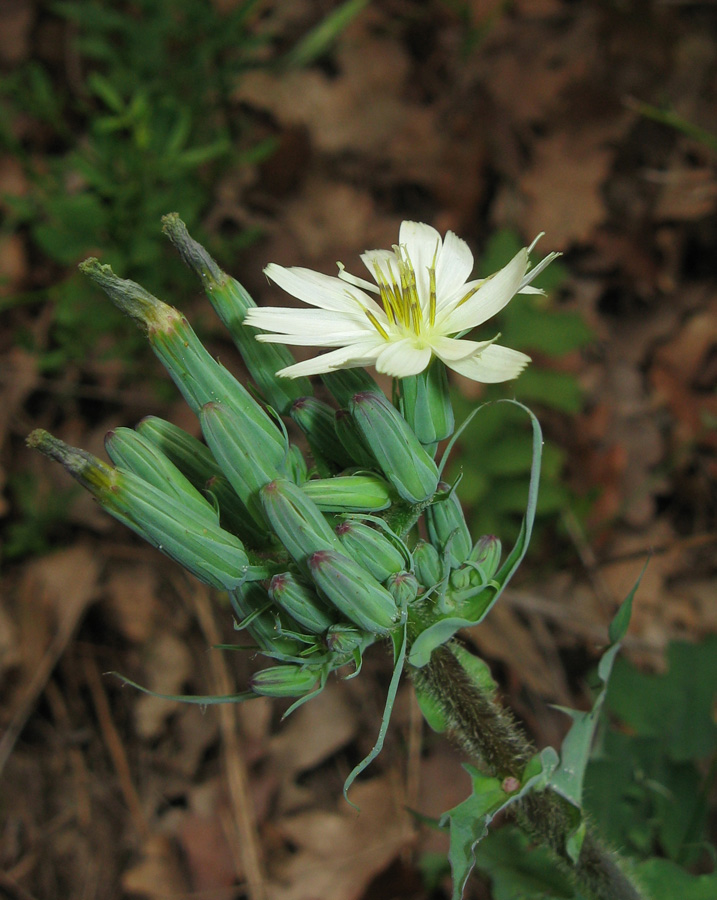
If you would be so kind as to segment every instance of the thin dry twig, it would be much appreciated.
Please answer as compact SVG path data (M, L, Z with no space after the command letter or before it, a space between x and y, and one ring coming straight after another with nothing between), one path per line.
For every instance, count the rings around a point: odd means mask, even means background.
M262 863L253 801L249 786L249 778L239 738L239 726L235 706L229 702L218 707L224 762L236 836L231 842L232 852L240 851L240 867L246 878L249 900L266 900L266 879ZM212 646L221 643L221 637L214 618L211 601L206 589L192 586L191 597L196 615L207 642ZM222 653L211 653L210 658L212 690L220 695L233 693L233 689Z
M139 797L134 785L129 764L121 738L113 720L109 702L95 661L87 655L83 661L84 674L91 694L102 736L113 763L119 784L137 833L145 840L149 837L150 831Z

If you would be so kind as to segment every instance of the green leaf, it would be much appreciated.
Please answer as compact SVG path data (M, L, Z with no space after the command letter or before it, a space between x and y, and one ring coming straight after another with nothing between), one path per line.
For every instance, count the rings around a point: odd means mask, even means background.
M450 844L449 855L453 876L453 889L452 900L460 900L467 880L475 861L475 847L487 833L488 826L497 813L505 809L531 791L544 789L558 762L557 754L550 746L530 760L525 769L519 790L509 792L504 789L504 782L497 778L487 776L471 765L463 765L472 778L473 791L470 797L441 817L441 825L450 824Z
M647 888L651 900L700 900L713 900L717 895L717 872L707 875L694 876L685 871L670 861L661 859L652 859L641 864L637 869L638 880Z
M701 644L677 642L670 645L667 655L668 671L665 675L640 674L622 659L616 664L608 695L608 708L638 735L660 739L671 759L678 761L707 758L717 747L717 728L712 713L717 683L717 636L712 636Z
M569 880L556 866L553 854L546 848L532 846L531 840L516 827L509 825L492 832L475 848L475 867L490 877L493 900L571 900L577 900Z

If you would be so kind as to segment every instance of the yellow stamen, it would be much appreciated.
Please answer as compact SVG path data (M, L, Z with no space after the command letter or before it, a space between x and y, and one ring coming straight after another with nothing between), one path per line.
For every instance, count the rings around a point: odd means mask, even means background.
M378 332L385 340L389 340L389 335L377 319L374 313L368 310L364 310L367 317L373 326Z

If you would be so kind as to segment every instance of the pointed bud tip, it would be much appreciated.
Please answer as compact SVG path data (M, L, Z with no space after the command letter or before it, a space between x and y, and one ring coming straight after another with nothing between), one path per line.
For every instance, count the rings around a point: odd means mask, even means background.
M203 246L191 237L185 224L177 213L173 212L162 217L162 229L178 252L187 266L195 271L197 275L214 285L226 281L227 277Z

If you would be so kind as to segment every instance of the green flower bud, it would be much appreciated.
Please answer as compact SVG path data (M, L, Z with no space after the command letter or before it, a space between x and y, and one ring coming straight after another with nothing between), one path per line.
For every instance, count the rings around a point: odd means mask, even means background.
M440 360L434 358L428 368L417 375L401 379L400 386L403 415L421 443L425 446L433 448L440 441L450 437L454 429L454 418L445 366Z
M333 653L337 655L351 654L356 650L364 646L367 640L367 636L365 632L353 626L342 623L340 624L332 625L328 630L324 638L327 648Z
M415 600L418 594L419 584L415 575L409 572L404 571L393 574L389 577L385 584L387 589L394 599L397 605L400 609L404 609Z
M492 535L485 535L478 540L472 550L469 559L475 564L475 568L482 580L481 583L486 583L491 579L498 569L500 562L502 547L500 540L496 537Z
M285 453L285 440L275 424L235 377L214 359L203 346L185 318L177 310L157 299L135 282L117 277L107 265L101 265L97 259L87 259L79 268L101 287L120 310L136 320L146 332L153 350L164 365L190 407L198 414L202 407L209 402L219 402L235 411L245 423L251 423L255 430L262 433L261 445L267 448L273 445L276 452Z
M382 390L366 370L360 367L346 369L340 369L330 373L326 373L321 376L323 382L337 401L338 405L343 408L348 407L350 399L358 392L373 392L383 396Z
M313 397L301 397L292 406L289 413L292 419L301 429L306 436L313 455L318 466L324 465L327 475L329 471L327 463L332 463L341 468L346 468L353 465L352 457L347 453L337 435L335 425L335 410L327 404Z
M203 247L190 237L185 225L175 212L162 217L163 230L177 249L185 263L197 273L201 279L208 297L216 313L230 333L252 378L269 405L281 414L288 413L291 404L300 397L312 393L311 383L308 378L285 379L276 377L277 371L295 362L288 348L284 344L261 343L255 339L260 330L246 328L243 323L248 309L257 305L240 283L223 272Z
M440 582L443 578L443 574L441 560L438 552L433 545L419 539L412 552L413 566L415 573L419 581L424 587L429 588Z
M314 479L303 483L300 488L310 497L323 512L366 513L379 511L389 507L394 494L389 484L378 476L357 474L348 476L336 476L324 479Z
M251 566L240 540L217 525L189 514L183 505L131 472L111 468L87 452L71 447L39 429L29 436L28 444L63 464L70 474L92 493L104 509L168 556L181 564L201 580L221 590L233 590L244 581L265 577L267 570Z
M412 503L422 503L434 493L438 482L438 472L435 462L426 452L405 420L383 395L365 392L354 395L348 406L359 430L387 479L391 482L402 498Z
M325 605L311 588L301 582L290 572L273 575L269 586L268 594L275 604L287 612L296 622L310 633L315 634L323 634L329 627L335 623L335 617L331 616Z
M472 541L461 505L455 491L451 490L448 484L441 482L438 486L438 491L442 493L425 511L425 518L428 534L431 541L442 554L448 546L449 552L449 560L452 567L458 566L464 563L471 552Z
M267 519L282 545L302 570L306 571L306 558L318 550L332 549L341 551L341 544L325 517L304 490L285 479L276 479L260 490L260 496L263 509Z
M321 550L312 554L308 559L308 566L312 579L317 586L342 615L366 631L375 634L389 634L399 615L394 601L389 592L364 569L356 562L342 554L329 550Z
M133 473L179 502L185 509L188 516L194 517L199 521L205 520L216 525L218 521L217 512L171 461L154 445L131 428L119 427L105 435L105 448L110 458L115 465Z
M136 426L136 430L159 449L187 478L199 490L211 494L219 507L220 521L222 526L233 532L252 547L265 543L266 531L254 523L245 506L229 483L207 446L180 428L158 417L148 416Z
M335 414L335 430L341 444L348 457L352 460L352 464L362 468L373 469L378 466L375 458L368 447L353 418L348 410L340 409Z
M206 403L200 413L200 421L204 436L214 457L235 491L257 522L265 524L258 495L258 491L283 471L286 454L286 448L263 441L263 432L252 421L237 414L233 408L217 403Z
M405 565L404 555L394 543L383 533L363 522L349 521L341 524L335 529L344 548L344 552L355 560L379 582L384 582L391 574L401 571Z
M289 664L274 666L254 674L250 680L250 688L258 695L276 698L301 697L311 692L317 685L320 675L316 670L305 666Z

